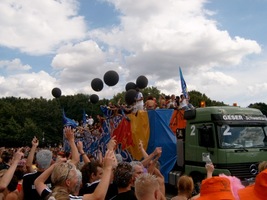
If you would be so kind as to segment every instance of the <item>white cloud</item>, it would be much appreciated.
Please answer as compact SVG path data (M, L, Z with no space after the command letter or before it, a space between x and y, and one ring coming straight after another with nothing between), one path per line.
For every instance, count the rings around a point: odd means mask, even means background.
M52 98L51 92L53 88L57 86L57 84L56 80L47 73L43 71L41 71L37 73L31 73L12 75L8 77L0 77L0 87L1 95L2 97L11 96L26 98L31 98L33 97L38 98L42 96L44 98Z
M53 52L58 46L68 41L79 40L85 37L86 25L84 21L84 18L78 15L78 6L77 1L71 0L60 0L62 1L46 0L35 1L27 0L22 0L18 1L14 0L4 0L0 2L0 45L14 49L18 49L23 52L34 55L44 54Z
M178 66L182 67L187 84L189 90L197 90L216 100L231 104L235 99L240 98L244 103L249 102L250 96L246 94L250 90L258 94L260 88L265 88L265 81L262 76L264 69L254 62L253 68L259 72L252 71L249 59L250 55L256 55L263 52L257 41L247 39L237 35L232 37L227 30L221 30L217 27L219 23L211 18L214 12L205 9L206 0L158 0L147 0L136 3L136 0L106 0L106 2L113 4L119 13L120 24L92 30L87 29L86 20L79 12L79 1L71 0L63 0L59 1L49 0L30 1L32 0L10 1L5 0L0 2L0 45L12 49L17 49L26 54L35 55L47 54L51 59L52 75L48 74L48 70L34 73L29 70L36 68L23 63L18 59L0 61L0 68L6 70L11 68L30 71L31 72L0 78L2 85L0 89L3 96L9 95L26 97L46 96L51 98L51 88L57 86L62 89L62 94L74 94L82 92L86 94L97 93L90 88L92 78L102 78L105 72L112 69L118 72L120 76L120 82L114 87L104 86L103 90L97 94L102 98L110 98L117 93L123 91L127 82L134 81L140 75L145 75L149 81L149 86L155 86L166 94L174 94L179 95L181 92ZM248 83L248 76L253 74L256 79ZM9 89L10 85L14 85L11 90Z
M185 68L195 68L199 66L205 66L214 67L220 65L236 65L240 63L245 56L254 53L260 53L261 49L257 42L239 37L231 38L227 31L223 31L218 29L215 21L211 20L206 17L207 11L203 8L205 1L195 1L191 0L187 1L182 0L178 1L167 0L165 1L156 1L150 0L137 4L132 0L108 0L122 13L120 26L115 27L111 30L105 30L101 29L90 32L91 36L113 47L124 50L129 52L129 56L126 56L127 68L135 69L131 76L136 76L139 74L151 74L158 75L159 79L176 78L177 74L171 72L176 71L179 65Z
M1 61L0 59L0 68L3 68L8 72L18 73L22 71L26 71L31 69L31 66L29 65L24 65L22 64L20 59L17 58L10 61L8 60L3 60Z

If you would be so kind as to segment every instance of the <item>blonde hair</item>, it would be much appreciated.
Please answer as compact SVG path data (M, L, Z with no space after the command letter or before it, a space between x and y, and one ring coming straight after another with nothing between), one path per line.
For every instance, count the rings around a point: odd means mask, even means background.
M149 173L145 173L139 176L138 176L135 182L135 194L137 198L137 199L141 199L152 194L157 190L159 190L159 184L157 179L156 176L153 175Z
M51 175L51 179L52 183L56 186L65 186L65 181L72 176L73 176L73 173L69 173L72 171L75 171L76 174L76 166L71 163L61 163L55 166Z
M69 199L69 194L66 188L65 187L57 186L53 189L53 190L51 194L48 199L49 200L69 200L70 198Z
M264 170L267 169L267 161L263 161L259 163L258 168L258 173L259 173Z
M184 175L180 177L177 184L178 192L180 194L186 194L191 196L192 193L194 188L194 184L193 180L190 176Z

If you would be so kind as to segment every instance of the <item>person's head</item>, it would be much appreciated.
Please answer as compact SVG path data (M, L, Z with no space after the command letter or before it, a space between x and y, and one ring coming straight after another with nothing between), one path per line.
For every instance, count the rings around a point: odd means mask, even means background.
M147 100L153 100L153 96L151 95L150 94L147 98Z
M81 175L77 169L76 168L74 164L70 163L66 162L68 163L62 163L58 164L55 166L51 175L51 180L55 187L58 186L65 187L70 194L77 194L77 188L80 188L81 184Z
M94 161L94 160L90 162L85 164L84 165L81 170L82 176L82 183L85 184L87 183L91 183L102 178L103 171L102 164L97 161Z
M231 187L229 179L224 177L214 176L215 177L208 178L202 181L200 191L200 198L199 196L198 200L235 200L235 199L231 190Z
M263 161L259 163L258 167L258 171L259 173L264 170L267 169L267 161Z
M12 154L11 153L7 151L3 151L1 155L2 162L5 163L9 163L10 162L12 158Z
M152 175L149 173L144 173L137 177L137 178L135 182L135 194L138 200L156 200L161 199L161 194L159 184L157 179L156 176Z
M38 153L37 151L36 157L36 161L38 168L39 169L44 170L42 169L47 169L50 165L52 161L52 152L50 150L44 149L42 151L41 149Z
M119 165L115 168L114 175L114 183L116 183L117 187L120 188L125 188L131 185L132 181L133 181L133 177L132 166L127 162L122 162L118 164Z
M193 180L190 176L184 175L180 177L177 184L178 192L178 194L183 194L188 196L186 197L190 197L192 193L194 188L194 184Z
M266 199L267 195L267 169L266 169L262 171L256 176L255 183L256 184L250 185L238 191L239 199L242 200L251 200L251 199L255 200L259 200Z
M56 186L53 190L48 199L49 200L69 200L69 194L66 188L61 186Z
M139 176L144 173L144 168L143 164L139 161L131 161L130 163L132 167L133 172L133 176L134 180Z
M22 167L18 166L17 167L14 173L14 174L17 178L18 180L22 180L24 175L26 172Z

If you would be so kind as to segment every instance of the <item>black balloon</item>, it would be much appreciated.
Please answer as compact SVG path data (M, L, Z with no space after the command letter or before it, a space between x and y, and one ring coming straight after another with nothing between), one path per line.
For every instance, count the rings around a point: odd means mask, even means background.
M117 84L119 80L119 76L118 73L112 70L108 71L105 73L103 78L106 85L111 86L113 86Z
M143 75L139 76L136 80L136 84L138 88L143 89L146 87L147 87L148 83L148 79L144 76Z
M59 98L61 95L61 90L58 88L53 88L51 94L52 92L52 94L55 98Z
M130 90L131 89L136 89L136 84L132 82L128 82L125 87L126 91Z
M90 102L94 104L96 104L99 100L99 99L98 95L94 94L93 93L90 97Z
M99 78L94 78L91 82L91 86L94 91L101 91L102 90L104 85L103 86L103 81Z
M135 101L135 98L137 93L135 89L129 89L125 94L125 101L128 105L132 105Z

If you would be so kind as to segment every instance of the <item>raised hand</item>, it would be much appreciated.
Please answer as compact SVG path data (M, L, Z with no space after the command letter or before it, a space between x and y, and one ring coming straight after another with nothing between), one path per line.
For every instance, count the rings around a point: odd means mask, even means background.
M39 141L35 135L34 138L33 138L31 143L33 144L31 145L37 147L39 145Z
M74 134L74 133L73 129L69 126L65 127L64 128L64 134L66 138L69 142L72 141L74 141L74 137L75 139Z
M117 141L115 139L116 136L113 136L107 144L107 149L113 151L115 150L117 143Z

